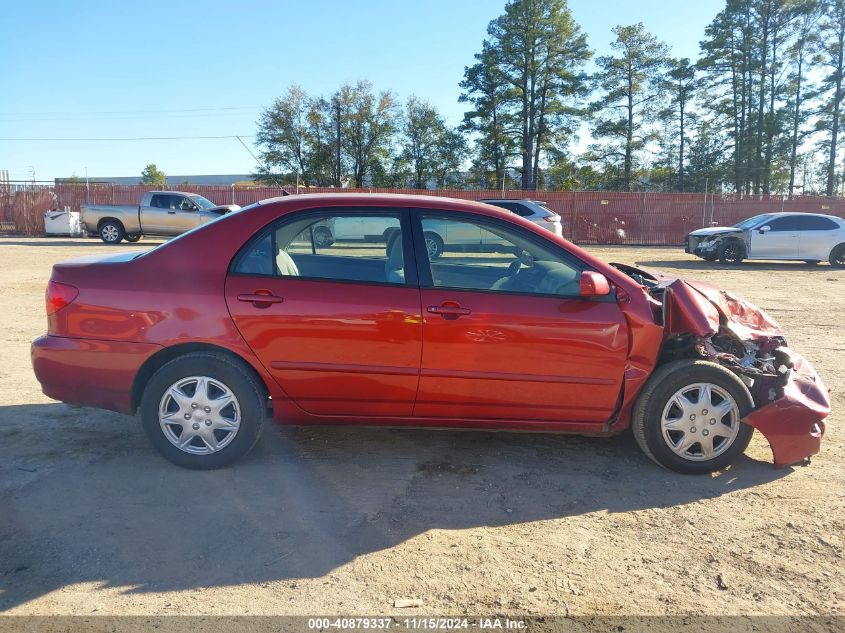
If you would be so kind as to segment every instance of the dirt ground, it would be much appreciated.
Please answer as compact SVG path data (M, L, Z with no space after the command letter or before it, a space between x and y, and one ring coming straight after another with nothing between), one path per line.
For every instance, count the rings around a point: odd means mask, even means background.
M269 428L251 456L227 469L211 472L183 471L160 458L148 443L136 418L56 403L43 396L30 368L29 344L46 329L43 293L52 263L75 256L149 247L149 242L111 248L93 240L0 238L0 575L0 611L10 614L312 614L377 615L398 612L395 601L412 598L422 606L400 610L408 614L790 614L845 614L845 470L842 465L845 413L845 270L793 263L748 263L730 269L702 262L674 248L604 247L590 249L606 259L642 265L715 283L767 309L785 328L792 346L810 358L833 392L834 408L821 454L808 465L774 470L767 442L756 433L746 455L730 469L712 477L681 476L660 469L641 455L629 433L610 440L551 435L403 430Z

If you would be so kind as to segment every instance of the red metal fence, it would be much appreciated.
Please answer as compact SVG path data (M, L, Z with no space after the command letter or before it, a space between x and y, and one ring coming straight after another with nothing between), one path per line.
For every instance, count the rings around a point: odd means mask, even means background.
M349 189L299 189L300 194L327 193L395 193L433 195L464 199L528 197L543 201L562 217L565 236L578 243L655 245L676 245L682 243L687 233L702 226L729 225L756 214L779 211L817 212L845 217L845 199L812 197L750 196L656 193L542 191L538 192L479 190ZM156 188L143 186L63 184L54 186L29 185L0 188L0 228L32 235L43 234L43 213L49 209L69 207L78 211L80 204L137 204L144 192ZM293 187L230 187L183 185L170 188L201 194L217 204L236 204L244 206L264 199L297 192Z

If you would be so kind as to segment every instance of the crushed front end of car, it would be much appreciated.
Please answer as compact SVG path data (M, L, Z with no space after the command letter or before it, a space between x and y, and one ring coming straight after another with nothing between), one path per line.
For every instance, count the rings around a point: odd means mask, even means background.
M829 392L809 361L788 347L781 327L763 310L725 291L701 282L673 278L625 266L613 265L641 283L654 300L655 315L664 325L664 337L661 362L687 357L700 358L717 363L733 372L746 386L756 406L742 421L760 431L769 442L776 466L786 466L800 462L819 452L825 429L824 421L831 411Z
M719 255L719 250L722 245L731 240L741 242L747 251L748 243L748 237L745 231L732 227L714 227L691 232L687 237L685 243L685 252L695 255L709 261L715 260Z

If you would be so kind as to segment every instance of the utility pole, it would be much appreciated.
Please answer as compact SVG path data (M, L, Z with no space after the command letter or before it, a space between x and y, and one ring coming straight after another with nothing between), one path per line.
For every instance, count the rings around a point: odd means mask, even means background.
M336 187L342 187L341 160L341 111L340 96L336 94L333 99L334 101L335 135L335 173L336 177L335 182Z

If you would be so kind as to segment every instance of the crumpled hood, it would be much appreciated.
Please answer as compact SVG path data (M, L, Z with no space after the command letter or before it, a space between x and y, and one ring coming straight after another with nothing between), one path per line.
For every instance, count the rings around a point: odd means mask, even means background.
M690 333L704 337L716 334L722 320L728 329L741 340L752 340L777 337L783 337L784 333L779 324L761 308L724 290L703 282L679 278L659 271L645 270L632 266L612 264L625 274L639 273L655 281L655 286L667 289L664 298L664 310L666 334Z
M724 234L733 233L741 234L744 231L735 227L707 227L690 232L689 235L695 237L705 237Z
M784 333L780 325L762 309L747 301L735 296L728 292L702 282L688 280L684 282L706 297L716 308L720 314L727 322L727 327L742 340L777 337L782 337Z

